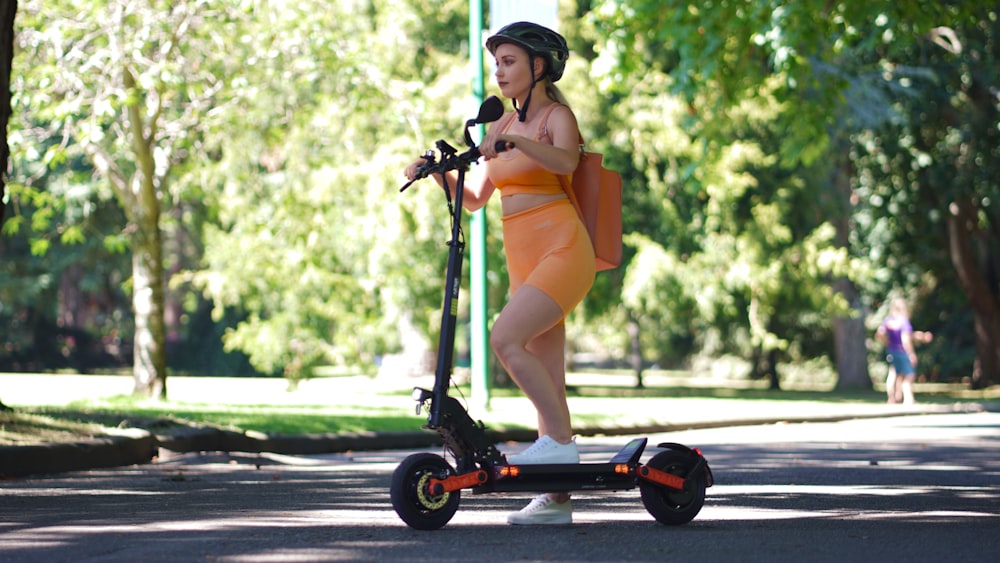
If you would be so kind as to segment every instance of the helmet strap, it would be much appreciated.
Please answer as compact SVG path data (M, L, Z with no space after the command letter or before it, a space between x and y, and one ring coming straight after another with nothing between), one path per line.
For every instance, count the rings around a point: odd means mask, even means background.
M521 122L525 122L526 118L526 113L530 102L531 96L531 92L529 89L529 92L522 107L518 108L516 98L514 101L514 106L517 111L518 115L518 120ZM534 87L534 80L531 89L532 91Z
M513 102L514 107L517 112L519 122L525 122L528 108L533 90L539 80L535 77L534 68L534 55L529 55L529 66L531 69L532 75L532 79L528 94L525 99L523 107L519 108L517 106L517 102L516 97Z

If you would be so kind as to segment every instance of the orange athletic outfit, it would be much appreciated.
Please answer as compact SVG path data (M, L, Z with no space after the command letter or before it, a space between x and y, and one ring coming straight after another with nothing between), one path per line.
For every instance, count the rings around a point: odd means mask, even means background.
M567 198L553 201L502 218L504 242L511 296L524 284L538 288L558 303L565 317L586 295L592 286L596 271L593 247L589 236L572 203ZM487 174L502 196L516 194L559 194L564 192L558 177L516 149L504 152L486 163ZM558 104L551 104L541 122L534 140L551 144L551 138L545 126L549 112ZM514 121L512 113L504 130Z

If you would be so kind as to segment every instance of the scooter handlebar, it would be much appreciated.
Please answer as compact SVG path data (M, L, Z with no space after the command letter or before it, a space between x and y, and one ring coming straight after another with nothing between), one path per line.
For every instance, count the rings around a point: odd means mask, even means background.
M399 191L402 192L416 181L427 177L436 173L440 174L464 164L470 164L478 159L481 155L478 147L472 147L465 153L438 161L433 159L433 153L429 152L428 161L418 168L416 177L401 187ZM504 152L515 148L515 143L507 141L497 141L494 147L496 152Z

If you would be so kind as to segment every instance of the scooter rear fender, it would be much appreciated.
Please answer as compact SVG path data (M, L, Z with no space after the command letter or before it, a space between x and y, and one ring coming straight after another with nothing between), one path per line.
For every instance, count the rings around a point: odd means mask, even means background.
M698 464L704 466L706 477L706 487L711 487L714 482L714 477L706 459L698 448L692 448L679 443L667 442L657 444L657 447L663 449L668 449L688 453L699 458Z

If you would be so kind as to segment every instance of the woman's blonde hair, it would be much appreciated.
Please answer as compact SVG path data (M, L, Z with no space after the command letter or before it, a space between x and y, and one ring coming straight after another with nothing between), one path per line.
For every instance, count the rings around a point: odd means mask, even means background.
M554 84L550 78L545 78L545 91L548 97L553 100L568 107L570 105L560 89Z
M908 308L905 299L898 297L892 300L890 304L890 313L892 313L903 316L908 316Z

